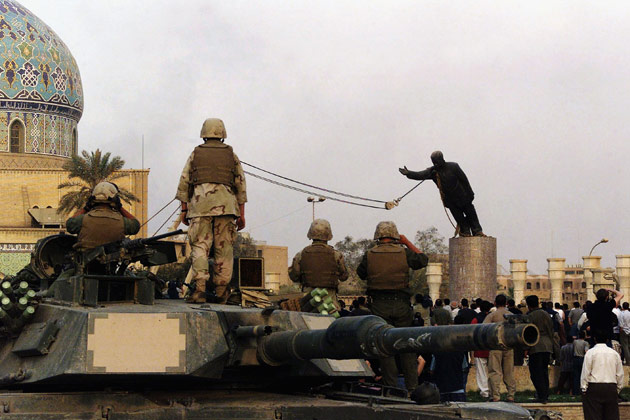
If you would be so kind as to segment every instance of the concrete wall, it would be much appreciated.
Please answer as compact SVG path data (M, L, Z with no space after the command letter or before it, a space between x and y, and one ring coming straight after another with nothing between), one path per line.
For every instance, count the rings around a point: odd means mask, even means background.
M288 247L284 246L261 245L257 244L256 247L258 256L264 258L265 280L265 287L268 289L273 289L277 294L281 286L287 286L291 284L288 274Z

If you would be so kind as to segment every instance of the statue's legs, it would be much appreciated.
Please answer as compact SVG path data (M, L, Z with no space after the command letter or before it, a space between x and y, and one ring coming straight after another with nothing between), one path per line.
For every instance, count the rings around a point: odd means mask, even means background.
M471 229L469 224L464 212L463 208L455 205L450 205L449 209L459 227L459 232L460 236L471 236Z
M463 205L464 206L459 206L451 204L449 208L452 214L460 228L460 236L467 236L482 234L482 229L474 206L471 202Z
M467 223L471 230L473 235L477 235L482 233L482 228L479 221L475 208L472 202L470 202L463 207L463 209Z

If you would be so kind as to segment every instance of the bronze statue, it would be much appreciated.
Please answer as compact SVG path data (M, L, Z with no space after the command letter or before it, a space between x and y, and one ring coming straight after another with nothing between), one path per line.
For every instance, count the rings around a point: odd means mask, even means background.
M399 168L400 173L410 179L419 180L432 179L438 187L444 206L449 208L458 225L460 236L486 236L483 232L473 203L474 197L474 193L465 174L458 164L454 162L445 162L443 155L441 151L436 151L431 154L433 166L421 171L416 172L408 170L407 167Z

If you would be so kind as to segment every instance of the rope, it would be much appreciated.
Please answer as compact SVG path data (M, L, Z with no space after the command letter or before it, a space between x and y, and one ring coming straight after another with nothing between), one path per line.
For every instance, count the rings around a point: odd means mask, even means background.
M152 220L155 217L165 209L172 203L177 199L175 198L174 198L163 207L153 215L140 226L141 227L142 227Z
M260 171L279 178L304 186L327 192L332 194L339 195L344 197L356 199L364 201L386 204L386 201L367 198L352 195L335 191L305 183L271 172L243 161L241 163L252 168L256 169ZM310 193L316 195L318 193Z
M444 210L446 214L449 221L455 230L455 236L457 236L459 232L459 225L456 226L453 222L448 212L444 202L445 198L445 196L442 189L441 180L439 175L440 174L436 172L436 176L437 184L439 191Z
M176 208L171 214L164 222L155 232L152 236L156 236L157 234L175 214L179 209L179 207L176 207Z
M291 212L272 220L264 223L262 224L248 229L251 231L268 225L273 223L290 216L310 206L310 204L308 204L295 210Z
M423 183L426 180L422 180L407 192L403 195L396 199L395 202L399 202L410 193Z
M364 207L385 210L387 209L384 207L371 205L349 201L321 194L303 189L279 182L247 171L244 171L246 174L270 183L290 189L296 191L312 195L316 195L324 198L343 203L353 205Z

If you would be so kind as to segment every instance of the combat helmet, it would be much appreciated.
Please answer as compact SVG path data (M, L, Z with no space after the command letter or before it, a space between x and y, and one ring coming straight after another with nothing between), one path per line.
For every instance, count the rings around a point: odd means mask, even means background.
M311 224L309 230L307 234L308 239L315 240L320 240L327 241L331 240L333 236L330 224L327 220L323 219L315 219Z
M219 138L223 139L227 138L225 126L222 120L217 118L209 118L204 121L201 129L200 138Z
M394 222L390 221L383 221L379 222L376 228L374 236L374 240L385 238L390 238L398 240L400 239L400 235Z
M112 183L108 182L101 182L96 185L92 191L92 195L94 203L107 203L115 201L115 200L118 195L118 189L116 185Z

